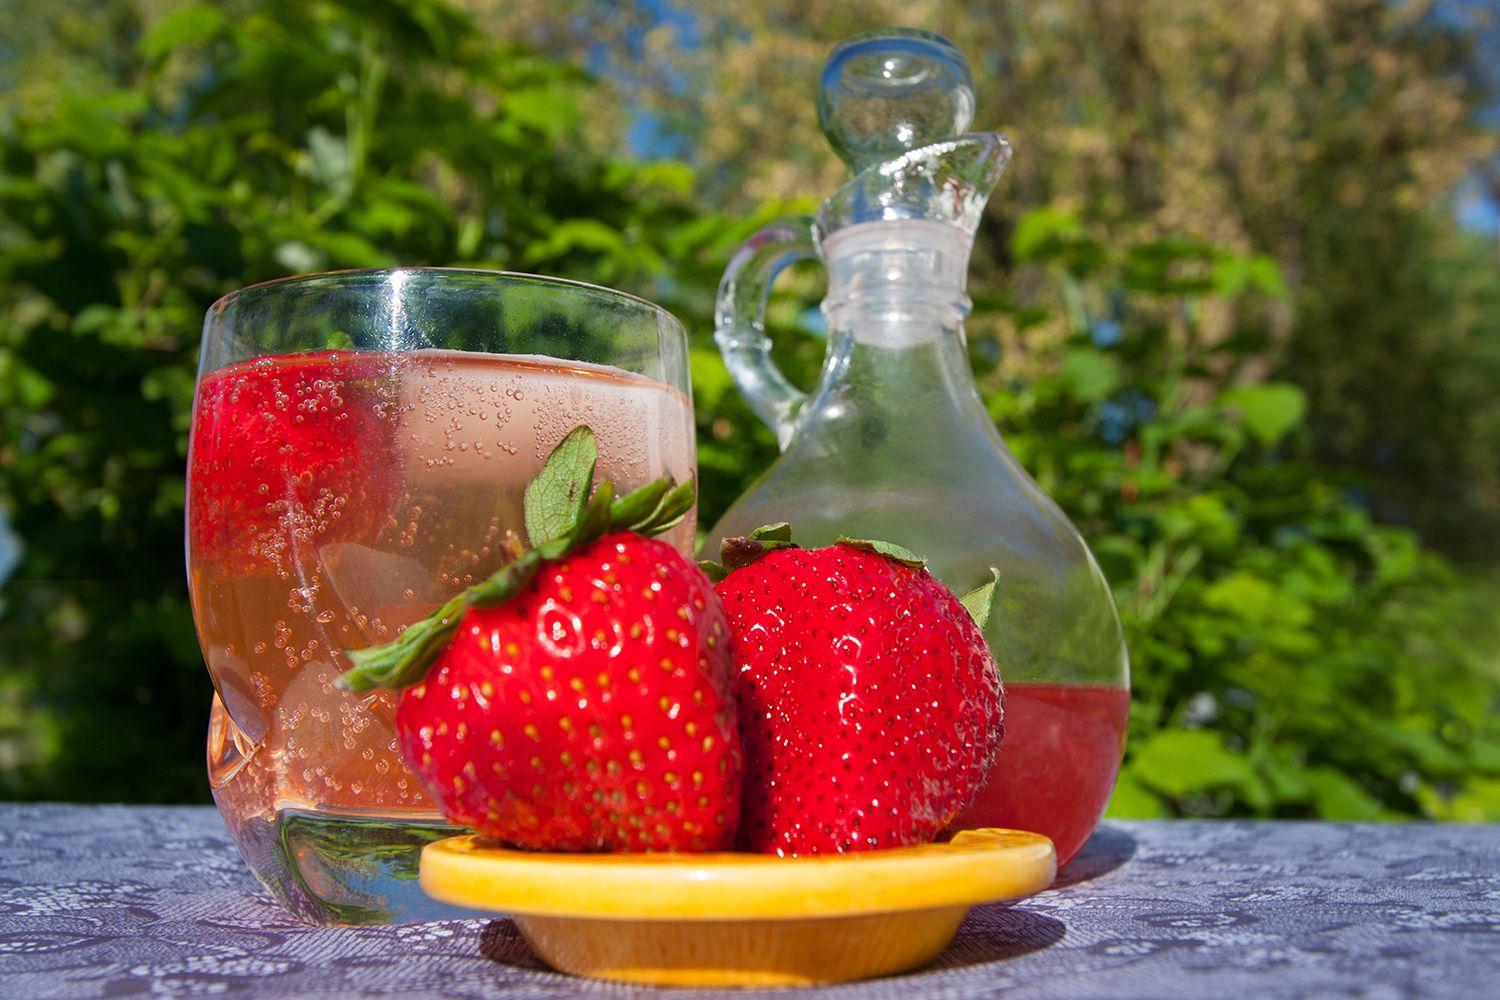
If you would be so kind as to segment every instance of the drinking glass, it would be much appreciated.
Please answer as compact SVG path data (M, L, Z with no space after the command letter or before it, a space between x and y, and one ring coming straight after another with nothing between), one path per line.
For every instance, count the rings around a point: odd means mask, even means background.
M522 489L560 439L579 423L591 426L599 442L599 474L630 490L668 473L682 482L696 475L686 340L681 323L650 302L607 289L552 278L472 270L414 268L321 274L280 280L236 291L213 305L206 317L190 439L186 539L190 593L200 644L215 687L208 736L208 770L214 798L246 862L277 900L298 917L315 923L364 923L426 918L438 912L414 882L420 846L451 833L396 749L393 692L344 693L332 685L348 665L343 651L384 643L459 591L504 566L524 540ZM694 530L691 516L664 538L689 553Z

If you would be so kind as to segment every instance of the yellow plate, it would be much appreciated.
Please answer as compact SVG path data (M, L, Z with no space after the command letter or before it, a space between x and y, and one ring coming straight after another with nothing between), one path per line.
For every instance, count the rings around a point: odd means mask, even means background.
M791 858L746 854L569 854L514 851L470 835L428 844L421 858L421 887L434 898L466 907L508 914L539 957L563 971L596 978L673 985L720 986L803 985L846 981L900 972L928 963L944 951L971 905L1021 897L1048 887L1056 874L1053 843L1038 833L977 828L957 833L950 842L884 850Z

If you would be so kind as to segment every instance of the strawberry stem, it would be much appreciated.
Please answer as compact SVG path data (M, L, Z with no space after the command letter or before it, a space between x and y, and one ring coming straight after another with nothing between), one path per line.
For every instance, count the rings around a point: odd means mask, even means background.
M798 548L791 540L792 528L786 521L754 528L747 536L724 538L721 543L719 562L699 561L699 567L714 583L718 583L731 572L749 565L768 553L779 549Z
M645 535L656 535L678 524L692 508L696 496L693 482L679 484L668 475L617 498L612 481L605 479L589 494L597 464L597 442L588 426L579 426L565 436L527 487L524 496L526 527L532 546L488 578L459 593L427 617L407 627L394 641L379 646L343 651L353 666L333 682L343 691L362 692L379 686L398 690L418 683L455 635L464 613L470 608L490 608L506 603L526 587L544 563L555 561L612 531L630 531Z

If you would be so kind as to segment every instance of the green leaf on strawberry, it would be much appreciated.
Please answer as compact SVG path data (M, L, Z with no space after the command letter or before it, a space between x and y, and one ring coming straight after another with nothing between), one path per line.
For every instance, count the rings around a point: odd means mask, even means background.
M915 569L920 569L926 565L926 560L900 545L880 540L854 539L846 536L842 536L837 539L836 543L879 555Z
M999 586L1001 575L999 569L991 567L992 580L960 598L960 602L971 615L981 631L985 629L996 608L1000 593Z
M563 537L579 523L586 508L597 462L597 445L590 428L580 426L572 431L557 445L540 471L525 488L523 500L526 529L533 547Z

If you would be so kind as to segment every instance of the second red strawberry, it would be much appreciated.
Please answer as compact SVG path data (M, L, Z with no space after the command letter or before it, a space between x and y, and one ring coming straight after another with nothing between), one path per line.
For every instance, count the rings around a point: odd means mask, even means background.
M739 719L746 769L739 848L787 855L885 848L932 841L980 791L998 749L1002 732L1002 690L997 667L968 608L904 550L881 543L853 542L809 551L790 546L790 529L780 524L759 537L726 541L725 565L732 570L718 585L733 631Z

